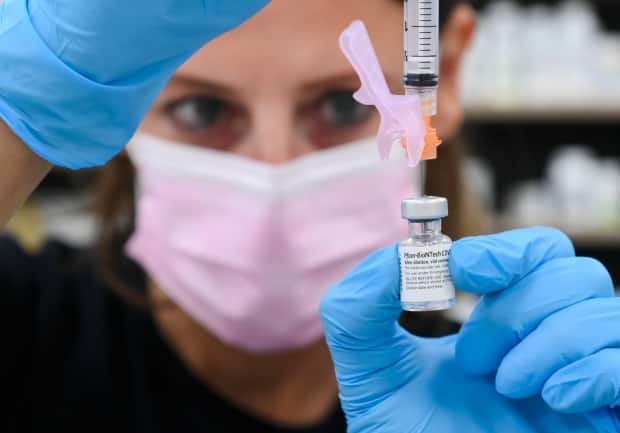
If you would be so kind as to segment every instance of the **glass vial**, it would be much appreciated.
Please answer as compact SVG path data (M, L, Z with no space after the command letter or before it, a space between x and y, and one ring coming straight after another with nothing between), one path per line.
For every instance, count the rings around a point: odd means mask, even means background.
M402 202L402 217L409 222L409 238L403 241L399 245L401 284L400 296L402 308L407 311L428 311L450 309L455 303L455 291L448 267L448 261L452 240L441 232L441 222L448 214L448 203L446 198L427 196L415 199L407 199Z

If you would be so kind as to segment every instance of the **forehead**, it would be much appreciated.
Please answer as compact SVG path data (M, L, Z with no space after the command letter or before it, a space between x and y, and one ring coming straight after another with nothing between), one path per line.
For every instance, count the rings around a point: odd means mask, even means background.
M343 73L351 68L339 50L338 38L343 29L355 19L360 19L365 22L382 63L400 68L402 51L402 4L396 0L273 0L265 9L241 26L211 42L181 68L180 73L197 79L221 80L225 82L249 82L260 85L280 79L282 86L292 79L298 82L311 80L319 74L326 75Z

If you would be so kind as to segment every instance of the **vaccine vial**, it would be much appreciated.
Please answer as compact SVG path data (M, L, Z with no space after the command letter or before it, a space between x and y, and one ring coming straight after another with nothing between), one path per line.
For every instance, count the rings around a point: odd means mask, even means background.
M422 311L443 310L451 308L455 303L455 291L449 271L448 261L452 240L441 232L442 218L448 217L448 204L447 199L440 197L425 196L420 198L403 200L401 207L402 217L408 221L409 227L409 238L399 243L400 270L401 282L400 298L402 307L405 311Z

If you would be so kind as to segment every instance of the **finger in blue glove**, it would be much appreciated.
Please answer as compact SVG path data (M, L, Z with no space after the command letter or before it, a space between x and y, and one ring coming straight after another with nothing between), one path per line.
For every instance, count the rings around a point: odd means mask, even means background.
M602 407L608 406L614 408L620 406L620 348L607 348L572 363L554 373L546 382L543 389L542 395L546 402L556 411L567 413L574 413L587 412Z
M514 398L529 398L540 394L555 411L570 413L583 413L596 425L609 425L609 431L617 431L619 418L608 410L618 404L620 369L614 361L618 356L620 334L604 330L620 329L620 299L614 297L614 287L608 272L600 263L592 259L575 257L569 241L562 233L549 229L537 228L509 232L493 236L465 239L454 244L450 262L457 288L484 295L467 323L462 327L456 346L456 359L465 371L478 375L496 372L496 387L501 394Z
M424 433L444 432L479 433L498 431L509 433L620 432L620 428L608 409L586 414L563 414L553 411L540 395L527 399L513 400L496 392L494 377L467 375L458 365L455 358L455 342L459 335L436 339L422 338L409 334L397 324L397 319L400 314L398 257L396 247L389 247L374 254L364 261L343 280L330 289L320 305L325 335L333 359L340 390L341 405L346 413L349 433L401 433L405 431Z
M450 258L450 268L456 288L466 291L484 295L462 328L456 348L456 356L462 368L473 374L488 374L496 371L506 354L548 316L561 309L586 299L613 295L613 286L607 270L599 263L591 259L574 257L574 249L566 236L557 230L544 228L535 228L507 232L497 235L463 239L455 243Z
M547 380L554 374L561 374L558 370L566 368L575 373L575 366L570 370L570 365L607 348L615 348L620 346L620 328L620 298L604 297L579 302L553 313L543 320L538 327L529 334L505 356L498 370L497 377L498 392L514 398L528 397L540 393ZM613 369L611 365L596 364L598 370L581 371L593 378ZM590 398L593 405L600 399L598 390L592 388ZM573 407L569 400L562 402L555 399L556 405ZM581 390L587 381L572 383ZM570 381L564 381L563 390L568 390ZM620 364L613 366L620 378ZM557 376L551 385L559 383ZM615 378L609 386L616 386Z

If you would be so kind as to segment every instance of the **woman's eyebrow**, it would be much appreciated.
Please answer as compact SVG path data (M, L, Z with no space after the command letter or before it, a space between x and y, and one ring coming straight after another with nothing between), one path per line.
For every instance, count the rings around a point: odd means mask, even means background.
M355 73L351 72L349 73L345 73L328 76L313 80L304 82L301 86L301 89L305 91L310 91L330 87L347 85L356 86L360 85L359 79Z
M207 91L214 96L230 99L235 99L237 93L233 87L211 80L178 73L172 77L171 82L203 89L205 91Z
M172 77L171 82L194 87L195 88L200 88L206 92L214 96L229 99L236 99L238 96L238 92L233 86L229 86L220 82L205 78L200 78L190 75L181 73L177 73ZM352 71L348 71L306 81L299 88L305 92L319 91L326 88L345 87L349 87L355 91L361 84L356 73ZM401 75L397 76L393 74L386 74L387 83L400 83L402 79Z

